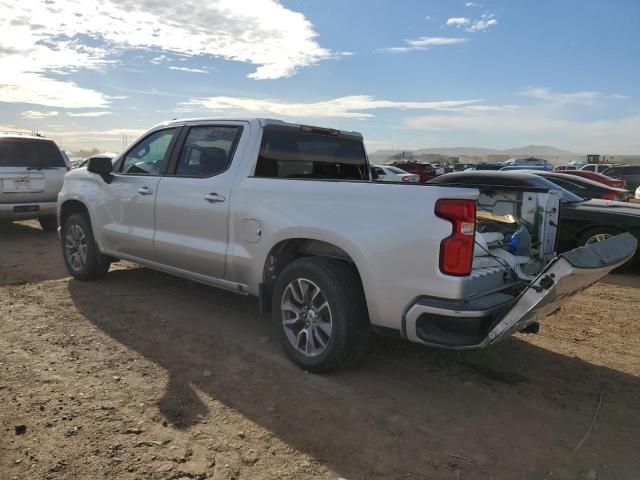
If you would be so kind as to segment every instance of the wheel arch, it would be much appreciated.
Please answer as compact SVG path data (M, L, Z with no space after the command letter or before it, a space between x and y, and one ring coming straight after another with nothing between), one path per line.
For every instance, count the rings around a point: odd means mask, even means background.
M273 245L266 257L264 262L259 290L260 312L265 313L271 311L271 297L275 280L283 269L292 262L299 258L312 256L332 258L353 265L362 285L363 281L362 274L355 259L342 247L330 242L313 238L300 237L282 240Z
M619 233L623 233L628 231L624 229L617 226L607 225L593 224L589 224L585 226L582 226L575 232L574 237L575 246L578 247L582 246L580 243L581 240L586 233L592 230L596 230L600 229L605 230L613 230Z
M60 209L59 222L60 226L63 226L66 219L72 215L77 213L81 213L86 214L91 225L91 221L89 211L86 205L82 202L76 199L70 199L65 201L61 205Z

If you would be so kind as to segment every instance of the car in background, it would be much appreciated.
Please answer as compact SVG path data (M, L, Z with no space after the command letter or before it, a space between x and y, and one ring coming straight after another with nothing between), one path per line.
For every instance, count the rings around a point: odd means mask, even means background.
M431 163L431 166L435 169L436 173L436 175L440 175L445 173L445 167L439 163Z
M43 231L55 231L57 227L56 207L58 194L62 189L64 177L68 170L66 158L53 140L41 136L11 133L0 133L0 220L14 221L32 219L38 219Z
M625 182L625 188L631 191L635 191L640 184L640 165L617 165L607 169L602 173L610 177L622 180Z
M558 246L560 252L565 252L577 247L593 244L624 232L631 233L636 239L640 239L640 205L622 202L583 198L557 185L538 173L516 172L461 172L446 174L431 180L430 184L466 186L475 186L479 188L485 185L519 186L525 188L559 189L562 194L562 203L559 214L559 227ZM640 264L640 252L636 252L634 261Z
M473 164L468 167L463 171L480 171L491 170L495 171L499 170L505 166L505 163L489 162L480 162L482 163Z
M636 189L635 194L635 199L639 199L640 201L640 186Z
M508 165L499 169L499 171L549 171L546 167L542 166L522 166L512 165Z
M547 160L533 157L526 157L524 158L514 158L510 159L505 162L505 166L535 167L544 167L544 169L548 171L552 171L553 167Z
M577 170L577 167L573 165L561 165L554 168L554 171L562 172L569 171L573 171Z
M415 174L419 176L419 182L424 183L433 178L437 176L436 169L432 165L416 162L396 162L391 165L412 174Z
M412 174L391 165L372 165L371 169L375 180L379 181L398 182L418 182L420 177L416 174Z
M626 202L629 200L629 191L623 188L611 187L594 181L589 179L562 173L552 172L544 172L532 171L531 173L537 174L583 198L588 199L593 199L612 200Z
M603 174L585 170L566 170L558 173L563 173L584 178L612 187L621 188L625 188L625 183L621 180L612 178L607 176Z
M595 164L591 163L593 164L587 164L581 167L580 170L583 171L587 171L599 173L604 173L604 171L612 167L617 166L619 165L613 164Z

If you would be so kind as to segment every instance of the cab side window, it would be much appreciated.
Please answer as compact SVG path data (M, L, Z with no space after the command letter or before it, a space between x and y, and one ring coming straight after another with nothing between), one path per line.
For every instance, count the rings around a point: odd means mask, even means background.
M227 170L231 162L235 148L242 128L238 126L197 126L190 128L176 166L175 175L180 176L205 178L219 174Z
M146 137L133 147L126 155L123 160L121 168L121 173L125 174L140 175L159 175L163 173L168 158L170 146L177 129L171 128L154 132Z

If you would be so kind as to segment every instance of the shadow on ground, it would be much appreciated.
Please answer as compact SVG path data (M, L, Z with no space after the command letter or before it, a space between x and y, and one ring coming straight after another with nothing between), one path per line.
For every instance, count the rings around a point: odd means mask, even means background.
M632 478L640 469L640 414L640 385L639 378L538 347L521 339L510 339L490 350L460 353L429 349L396 340L377 338L364 361L351 370L320 377L299 370L284 358L277 345L265 340L270 334L270 319L258 315L256 301L141 268L113 271L102 281L93 283L69 282L69 290L76 307L90 322L122 344L156 363L169 374L169 382L159 401L160 411L175 428L187 429L208 413L208 406L199 398L199 392L218 400L273 433L294 448L308 453L346 478L422 478L424 472L437 472L437 477L450 478L454 470L462 467L467 478L546 478L550 470L558 478L577 478L591 467L605 473L600 478ZM572 452L590 423L600 394L604 401L594 430L577 453ZM207 369L212 376L202 376Z
M0 285L27 283L27 282L58 279L68 276L63 262L59 240L56 232L43 232L36 220L16 223L0 223Z

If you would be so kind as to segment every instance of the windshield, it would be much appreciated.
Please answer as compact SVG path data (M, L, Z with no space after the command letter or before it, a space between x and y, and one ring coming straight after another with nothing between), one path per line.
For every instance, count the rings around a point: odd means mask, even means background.
M24 167L36 169L66 167L64 159L60 151L52 141L46 140L40 140L25 138L2 138L0 141L0 167Z

